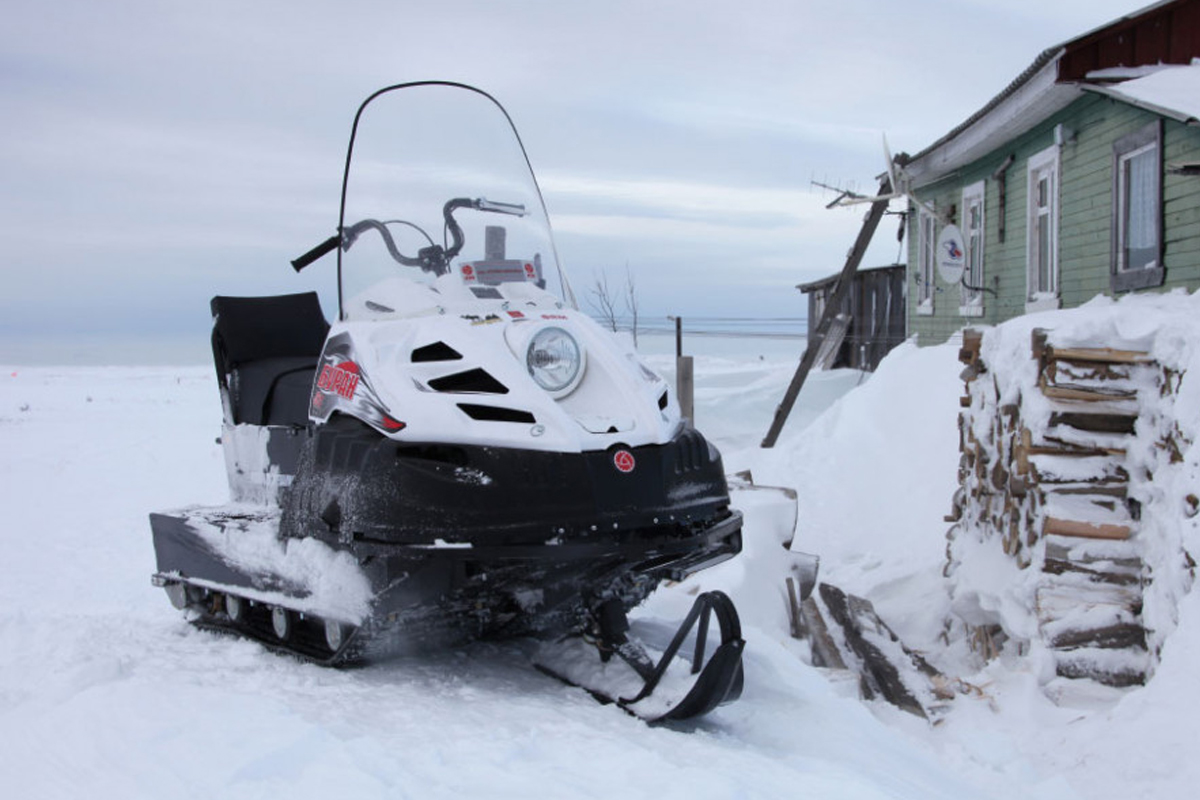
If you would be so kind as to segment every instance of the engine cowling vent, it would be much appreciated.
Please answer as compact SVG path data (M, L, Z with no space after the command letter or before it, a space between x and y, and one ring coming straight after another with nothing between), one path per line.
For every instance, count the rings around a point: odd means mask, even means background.
M536 424L536 419L532 413L522 410L476 404L460 403L457 407L474 420L479 421L509 422L513 423Z
M413 363L420 363L450 361L460 360L464 357L452 347L443 342L439 341L413 349L410 358Z
M431 388L440 392L492 394L507 394L509 389L482 368L473 369L432 379L427 383Z
M698 432L688 431L681 434L673 444L674 456L674 471L678 476L704 468L709 462L709 450L707 442Z

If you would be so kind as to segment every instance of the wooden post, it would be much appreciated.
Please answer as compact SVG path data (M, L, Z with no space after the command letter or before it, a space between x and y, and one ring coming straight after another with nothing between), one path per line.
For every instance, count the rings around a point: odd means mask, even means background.
M835 319L840 311L843 299L848 293L855 273L890 201L884 198L892 192L889 177L884 177L880 185L879 193L880 199L873 202L832 294L827 300L821 319L813 334L812 340L808 342L800 363L781 403L777 408L771 427L761 445L764 449L774 446L814 363L824 341Z
M693 358L689 356L679 356L676 360L676 390L682 416L694 422L694 377Z

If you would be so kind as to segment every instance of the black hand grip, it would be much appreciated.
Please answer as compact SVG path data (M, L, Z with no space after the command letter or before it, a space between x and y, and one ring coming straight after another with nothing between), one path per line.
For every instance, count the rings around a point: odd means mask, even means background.
M341 241L341 234L335 234L306 253L291 262L294 269L299 272L313 262L338 247Z

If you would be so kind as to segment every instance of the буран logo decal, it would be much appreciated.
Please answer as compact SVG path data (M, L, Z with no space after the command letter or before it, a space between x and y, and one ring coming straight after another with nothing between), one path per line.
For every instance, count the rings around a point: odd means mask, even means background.
M357 364L351 361L346 361L336 365L328 364L323 365L317 383L317 388L322 391L335 393L347 399L353 399L359 382L359 368Z

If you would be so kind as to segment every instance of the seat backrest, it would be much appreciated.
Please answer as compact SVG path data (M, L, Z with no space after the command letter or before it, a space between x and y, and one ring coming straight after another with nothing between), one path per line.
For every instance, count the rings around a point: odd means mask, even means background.
M215 296L211 302L214 323L212 341L215 365L223 396L227 398L226 411L229 423L304 425L307 420L307 396L329 327L315 292L262 297Z

